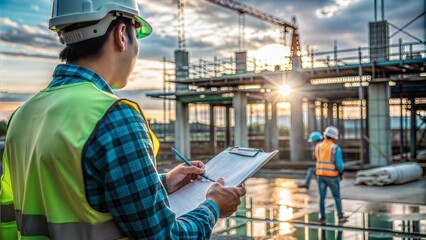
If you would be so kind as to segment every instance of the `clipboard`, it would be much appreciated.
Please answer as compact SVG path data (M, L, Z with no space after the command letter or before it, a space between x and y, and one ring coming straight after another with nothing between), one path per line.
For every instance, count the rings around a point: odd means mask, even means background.
M215 180L219 178L223 178L225 182L224 187L234 187L239 186L248 178L254 174L279 152L276 150L272 152L264 152L259 149L236 147L229 147L217 155L205 164L206 174L208 177ZM168 196L170 207L178 217L195 209L206 200L206 193L213 183L213 182L205 180L198 180L192 182L173 193Z
M242 156L255 157L260 151L264 152L263 151L258 149L252 148L247 148L235 146L229 150L229 153L234 154L240 155Z

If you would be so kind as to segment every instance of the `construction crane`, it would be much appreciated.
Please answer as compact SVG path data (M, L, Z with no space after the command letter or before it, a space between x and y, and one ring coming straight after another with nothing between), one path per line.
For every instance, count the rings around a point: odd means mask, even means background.
M184 0L177 0L178 14L178 49L184 51L186 50L185 28L184 21Z
M298 54L300 54L300 42L299 38L298 29L295 17L293 17L293 22L289 23L281 19L256 8L234 0L205 0L207 1L234 11L238 13L240 17L239 21L240 25L244 24L244 20L242 16L246 14L264 21L277 25L282 28L283 37L283 41L285 44L285 34L289 28L292 30L292 40L290 50L290 56L294 66L295 62L294 57L298 57ZM245 26L240 26L240 35L239 45L244 42L243 36L244 30L241 30Z

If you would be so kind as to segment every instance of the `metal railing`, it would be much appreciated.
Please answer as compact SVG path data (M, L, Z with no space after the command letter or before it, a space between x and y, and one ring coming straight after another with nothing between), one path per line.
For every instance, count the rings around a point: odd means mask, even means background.
M312 49L300 55L303 69L309 69L329 67L337 67L358 64L366 64L364 63L391 61L403 61L415 59L422 59L426 58L426 46L425 42L421 43L417 42L409 42L403 43L401 39L397 44L376 45L371 47L360 47L354 48L338 49L336 45L332 51L323 51L317 52ZM269 71L283 71L292 69L291 56L283 56L282 61L283 63L279 65L273 65L263 60L249 57L244 61L237 61L234 57L222 58L215 56L213 60L199 59L197 63L192 63L188 65L189 79L195 80L198 79L215 78L223 76L237 74L237 65L245 64L246 67L245 72L258 73ZM167 72L174 72L174 69L168 69Z

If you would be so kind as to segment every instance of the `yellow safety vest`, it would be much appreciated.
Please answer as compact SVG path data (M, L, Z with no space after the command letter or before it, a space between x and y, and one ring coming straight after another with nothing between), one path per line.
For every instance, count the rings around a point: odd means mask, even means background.
M36 95L17 110L10 122L6 138L4 165L5 174L2 178L1 185L2 223L1 227L7 230L2 239L12 240L16 238L16 225L18 237L22 239L77 239L81 240L106 239L119 239L125 237L109 213L100 213L89 206L85 193L82 163L82 155L87 142L96 131L98 124L115 104L126 104L137 110L143 116L142 112L137 104L129 100L121 99L114 95L100 90L91 83L85 82L50 88L45 89ZM154 155L158 153L159 143L146 121L152 141Z

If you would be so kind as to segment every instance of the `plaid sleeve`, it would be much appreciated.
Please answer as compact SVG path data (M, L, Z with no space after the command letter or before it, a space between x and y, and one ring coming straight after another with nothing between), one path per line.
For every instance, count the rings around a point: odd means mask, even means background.
M195 210L178 218L169 207L166 190L154 166L154 160L150 138L145 122L141 115L129 106L122 104L117 104L112 110L102 121L98 126L95 133L87 144L83 159L83 163L86 191L89 204L98 211L111 213L118 225L128 237L136 239L173 239L188 238L192 239L209 238L218 217L217 207L212 201L206 201Z
M166 174L162 173L163 174L159 174L160 180L166 190L168 189L167 184L166 178Z

